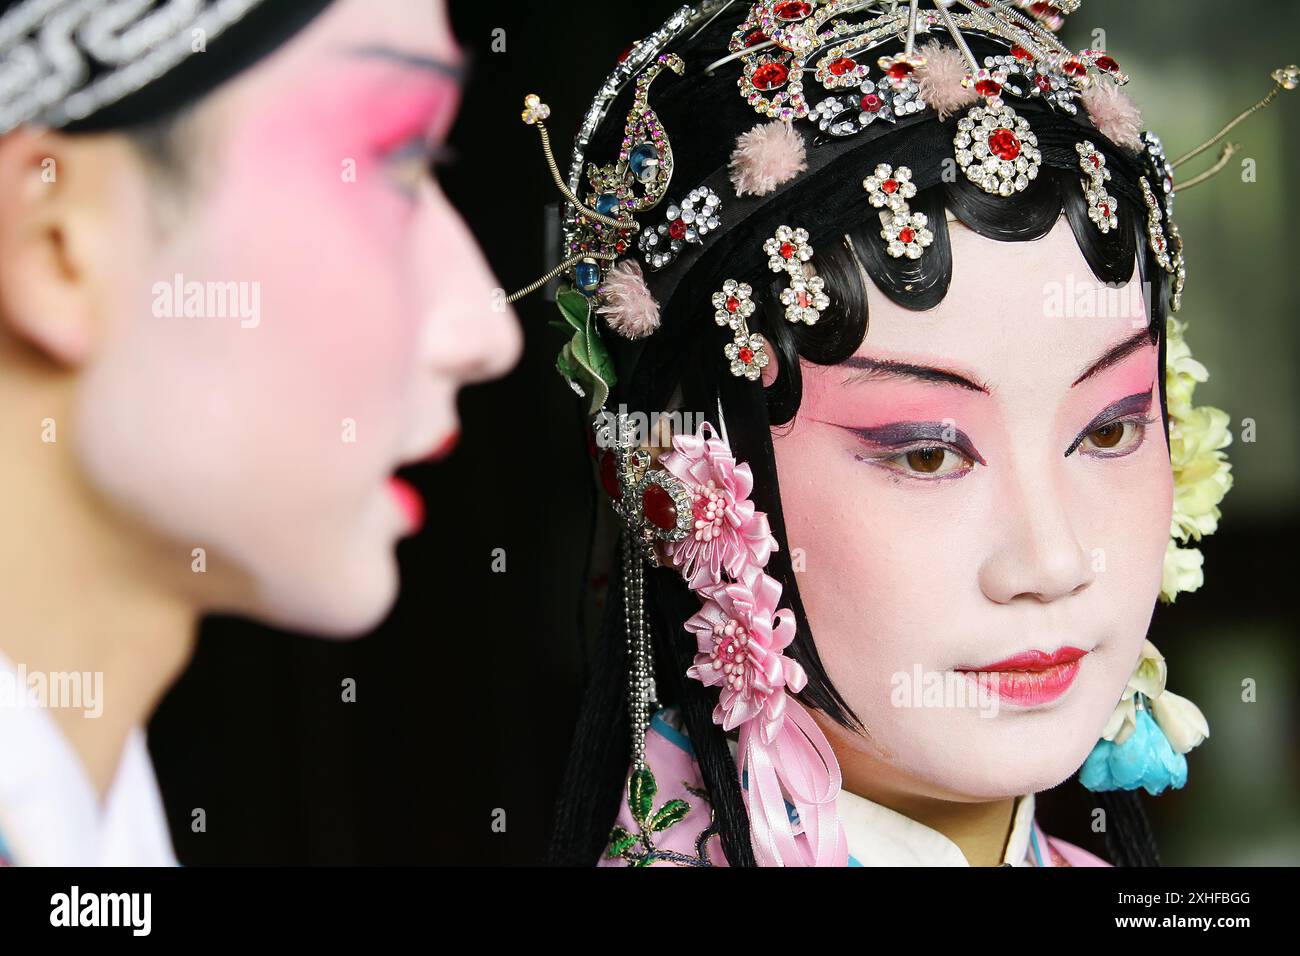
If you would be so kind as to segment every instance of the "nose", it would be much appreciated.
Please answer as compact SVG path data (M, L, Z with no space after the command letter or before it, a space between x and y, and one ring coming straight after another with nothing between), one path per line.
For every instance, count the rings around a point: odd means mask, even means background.
M990 600L1003 604L1022 599L1050 602L1085 590L1095 578L1092 560L1079 539L1069 507L1068 478L1059 466L1040 463L1031 472L1027 467L1004 472L996 544L980 570L980 587Z
M523 338L514 310L506 302L506 292L497 283L469 229L438 188L426 182L421 205L416 267L421 283L426 335L425 352L427 362L434 370L468 384L498 378L510 371L522 356Z

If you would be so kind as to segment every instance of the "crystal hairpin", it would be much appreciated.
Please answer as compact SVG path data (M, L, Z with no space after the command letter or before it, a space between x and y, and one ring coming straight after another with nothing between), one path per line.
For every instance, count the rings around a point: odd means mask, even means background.
M641 227L632 214L654 208L662 201L672 177L673 161L671 142L648 101L650 86L665 69L681 75L685 65L678 55L660 53L646 71L637 77L633 104L625 120L624 134L617 161L605 166L589 165L588 178L592 189L585 204L560 176L545 124L551 110L535 93L526 96L522 121L537 128L549 170L556 186L575 211L579 221L568 243L568 257L542 277L507 297L507 302L513 302L536 291L560 274L572 270L575 289L590 298L598 293L605 271L601 264L613 262L626 252Z
M887 253L895 258L919 258L933 241L933 234L928 227L928 219L924 214L912 212L907 200L915 196L916 188L911 179L912 173L909 167L901 166L896 170L888 164L878 164L872 175L862 181L872 207L888 209L880 236L885 240Z
M1079 164L1084 175L1083 186L1088 205L1090 218L1103 234L1118 227L1117 202L1106 190L1105 183L1110 180L1111 174L1105 163L1105 158L1090 140L1075 144L1080 157Z

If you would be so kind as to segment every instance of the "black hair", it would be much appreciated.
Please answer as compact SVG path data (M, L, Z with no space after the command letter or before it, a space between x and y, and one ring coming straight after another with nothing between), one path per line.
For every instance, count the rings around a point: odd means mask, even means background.
M610 401L638 412L672 408L695 419L715 421L720 402L735 458L749 463L754 479L753 499L779 542L787 542L771 433L794 418L802 396L800 360L820 365L837 365L859 349L870 326L864 275L890 300L914 311L932 308L944 299L952 276L952 257L945 209L977 234L1003 242L1025 242L1045 236L1064 215L1092 272L1100 281L1117 286L1134 279L1145 284L1148 331L1159 351L1161 408L1168 437L1164 390L1164 331L1169 292L1167 276L1146 243L1146 210L1137 180L1141 166L1089 127L1044 134L1049 113L1033 112L1045 156L1040 173L1023 192L992 197L959 174L944 180L921 163L936 156L934 144L951 143L957 118L926 120L888 133L888 155L920 157L912 164L919 188L910 208L927 216L935 241L919 259L895 259L884 253L879 219L856 192L861 213L835 241L814 238L816 272L824 278L832 304L815 326L788 323L779 302L781 276L754 291L761 306L749 326L764 336L778 364L778 375L768 388L731 375L720 354L728 333L702 321L700 305L718 285L716 270L693 266L664 310L661 330L650 338ZM592 865L604 850L628 774L625 636L622 603L612 599L608 604L557 808L549 860L560 865ZM659 702L679 708L710 796L724 854L733 867L755 864L736 766L724 734L711 718L718 692L684 676L695 652L681 625L700 605L674 569L656 569L646 579L646 608L653 636L654 678ZM764 570L783 585L783 603L797 615L797 636L786 652L803 666L809 681L797 698L848 728L866 732L823 668L801 600L788 546L780 548ZM1092 795L1106 812L1106 848L1115 865L1158 865L1155 840L1136 792ZM1108 158L1120 227L1103 234L1089 218L1073 142L1090 137ZM711 257L734 273L735 264L756 258L751 234L721 238ZM802 224L801 210L819 208L830 192L805 193L772 203L770 214ZM809 188L829 190L845 186L825 181ZM876 160L858 162L858 180Z

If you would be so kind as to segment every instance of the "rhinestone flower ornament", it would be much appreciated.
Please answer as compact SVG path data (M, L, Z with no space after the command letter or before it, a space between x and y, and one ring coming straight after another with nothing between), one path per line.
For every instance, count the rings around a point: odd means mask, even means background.
M1024 190L1037 175L1041 164L1041 155L1037 147L1037 138L1026 119L1020 116L1008 105L995 110L980 106L973 107L958 123L958 131L953 141L956 161L971 181L990 194L1006 196Z
M800 274L791 276L789 286L781 292L780 301L786 307L785 318L792 323L802 322L807 325L814 325L820 319L822 311L829 307L830 301L824 290L825 286L823 278L817 275L809 276Z
M763 337L756 333L748 333L744 327L736 331L734 341L724 346L724 354L730 361L730 370L736 377L743 377L751 381L757 381L761 375L762 371L770 362Z
M863 186L873 207L888 207L896 212L906 208L906 200L913 198L916 194L916 187L912 180L912 172L908 166L900 166L896 171L888 164L882 163L875 168L874 173L863 180Z
M802 274L802 265L812 258L813 252L811 247L808 243L809 235L806 229L781 225L776 231L775 235L764 243L763 250L769 256L768 265L773 272L785 272L793 274Z
M712 303L715 309L715 320L717 325L728 327L734 330L741 328L756 309L752 296L752 287L746 283L740 283L732 279L727 279L720 291L713 294Z
M638 241L638 246L651 269L659 270L673 263L688 244L700 245L706 236L722 224L719 214L721 199L708 187L697 187L680 204L670 203L665 212L665 220L655 228L643 230Z
M751 286L729 278L724 283L722 289L713 295L712 302L715 309L715 321L718 326L731 328L734 333L733 341L726 344L723 351L733 375L757 381L769 361L766 345L761 335L750 333L746 320L755 312Z
M1080 167L1084 175L1083 186L1088 205L1090 218L1103 234L1118 226L1117 201L1107 191L1104 184L1111 178L1111 174L1105 163L1105 157L1097 150L1092 142L1086 140L1075 145L1080 157Z
M934 236L928 225L928 219L924 214L907 212L894 214L886 225L882 228L881 235L886 242L887 251L893 258L902 258L917 259L932 244Z

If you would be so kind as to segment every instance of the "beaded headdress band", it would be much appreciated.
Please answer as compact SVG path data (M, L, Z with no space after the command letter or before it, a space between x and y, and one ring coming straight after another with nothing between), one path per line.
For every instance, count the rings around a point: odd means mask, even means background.
M703 611L686 623L700 650L688 676L722 688L715 723L741 732L739 755L749 781L745 796L757 858L776 865L843 862L843 836L832 810L840 772L825 738L794 697L807 678L782 652L795 632L791 613L778 608L782 587L761 570L777 544L749 499L750 471L731 456L723 422L677 437L659 466L604 406L617 374L601 326L623 339L639 340L660 331L660 315L687 276L710 280L710 297L693 306L730 332L720 351L735 376L756 381L770 362L764 339L749 328L763 265L784 277L780 303L787 321L816 324L831 302L815 266L815 245L867 214L881 216L880 248L896 259L922 259L935 238L928 222L908 201L941 179L940 167L951 164L973 185L997 198L1027 190L1044 165L1074 172L1092 224L1102 233L1127 227L1116 193L1144 212L1144 231L1153 262L1169 276L1169 311L1180 308L1185 278L1182 242L1172 217L1174 194L1213 176L1237 147L1227 143L1214 167L1176 185L1173 170L1218 142L1239 122L1300 82L1295 65L1274 71L1271 91L1205 143L1171 162L1122 89L1129 79L1105 50L1069 50L1054 34L1081 0L910 0L774 0L746 5L720 1L680 9L660 30L630 48L589 109L576 140L567 182L550 152L546 105L530 94L522 118L537 128L556 184L567 201L563 222L566 261L510 299L531 293L563 273L570 281L556 298L572 336L557 368L614 434L597 453L601 479L625 525L623 564L633 763L627 798L634 810L655 787L642 749L654 694L644 596L644 564L670 560L701 599ZM1196 706L1164 690L1164 659L1148 644L1111 722L1080 777L1091 789L1182 786L1186 753L1209 733ZM1175 514L1162 598L1191 589L1188 542L1214 530L1218 501L1229 485L1224 438L1199 443L1206 459L1182 470L1212 485L1205 514ZM1190 387L1205 376L1181 341L1181 323L1169 318L1169 406L1175 483L1180 482L1180 431L1191 418ZM603 120L630 82L634 86L621 137L611 137ZM696 122L690 146L674 142L662 119L671 101L680 123ZM639 840L651 858L655 827L648 819L639 836L616 832L611 848ZM673 320L673 336L712 334L706 323L687 315ZM890 155L891 129L916 128L906 153ZM725 35L712 28L715 20L745 7L744 19ZM612 163L587 163L590 147L616 146ZM796 841L781 795L793 801L805 838ZM627 374L641 350L620 348ZM717 153L718 136L732 136L730 153ZM720 42L691 43L711 29ZM862 189L849 201L846 183Z
M328 5L328 0L298 0L290 5L257 0L22 0L0 4L0 136L26 123L52 128L96 124L123 125L173 109L274 47L266 40L289 36ZM230 42L230 36L244 32L250 42ZM132 106L143 98L148 105Z

